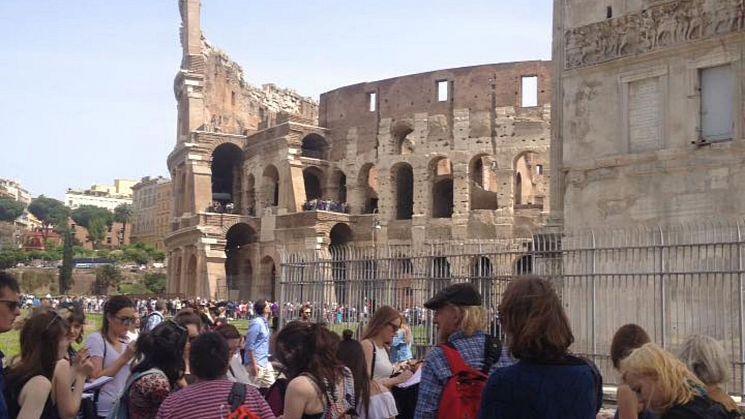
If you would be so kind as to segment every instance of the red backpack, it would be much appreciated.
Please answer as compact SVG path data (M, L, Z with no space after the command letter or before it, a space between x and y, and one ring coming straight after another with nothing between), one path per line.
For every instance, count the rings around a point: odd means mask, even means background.
M485 357L484 368L480 371L469 366L463 359L458 351L450 344L440 345L448 361L452 375L445 386L441 397L438 414L438 419L477 419L481 404L482 396L488 377L488 373L492 365L498 358L501 353L501 343L487 334L485 345Z

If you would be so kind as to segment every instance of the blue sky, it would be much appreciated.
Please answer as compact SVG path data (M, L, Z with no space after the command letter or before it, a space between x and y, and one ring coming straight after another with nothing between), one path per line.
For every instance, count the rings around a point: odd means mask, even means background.
M138 179L146 175L167 175L166 158L175 141L176 113L172 85L180 60L178 0L1 0L0 9L0 105L0 177L21 181L31 193L61 198L68 187L83 188L96 183L111 183L114 178ZM244 70L248 82L257 85L272 82L315 98L322 92L349 84L444 68L519 60L550 59L552 1L463 0L458 2L439 0L202 0L202 29L210 42L228 53Z

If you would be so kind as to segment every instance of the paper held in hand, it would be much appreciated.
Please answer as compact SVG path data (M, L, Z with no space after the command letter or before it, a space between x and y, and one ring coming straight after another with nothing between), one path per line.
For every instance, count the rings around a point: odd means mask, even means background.
M416 370L416 371L408 380L403 383L399 384L397 387L403 388L407 388L414 385L419 383L421 380L421 373L422 369L421 367Z
M113 380L113 377L106 376L102 376L97 379L91 382L85 383L83 392L87 392L95 390L101 387L109 382Z

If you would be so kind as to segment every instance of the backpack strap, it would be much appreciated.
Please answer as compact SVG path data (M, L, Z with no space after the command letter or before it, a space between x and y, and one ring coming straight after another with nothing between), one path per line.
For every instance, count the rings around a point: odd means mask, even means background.
M228 402L231 407L231 413L235 411L244 403L246 395L246 389L245 384L238 382L234 382L231 388L228 398Z
M501 357L502 351L502 345L501 340L491 335L487 334L485 337L484 362L483 367L481 371L488 376L493 365L498 362Z
M370 376L371 380L374 375L375 364L376 360L376 352L377 352L375 343L371 340L368 341L371 343L373 349Z
M450 342L438 346L443 350L443 352L447 358L453 377L459 373L467 371L471 369L465 362L460 354Z

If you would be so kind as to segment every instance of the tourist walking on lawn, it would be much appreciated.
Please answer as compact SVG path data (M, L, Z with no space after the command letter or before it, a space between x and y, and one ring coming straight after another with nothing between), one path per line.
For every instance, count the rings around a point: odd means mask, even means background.
M501 322L512 356L518 360L516 364L498 369L492 373L483 394L479 418L488 419L534 417L549 419L579 419L594 418L602 405L602 380L596 367L589 361L570 355L568 349L574 339L568 320L558 296L550 282L541 278L522 278L511 281L505 291L500 306Z
M501 352L498 341L485 333L487 326L486 312L482 305L482 299L477 289L471 283L460 283L444 288L423 305L434 312L433 320L438 329L438 338L440 345L432 349L425 359L423 368L414 418L420 419L439 417L437 413L453 406L443 406L443 390L453 376L453 366L449 360L456 360L464 366L488 374L500 358Z
M5 333L11 330L16 319L20 314L21 303L20 302L20 288L15 278L7 272L0 271L0 334ZM7 404L4 396L5 388L4 366L6 366L4 359L4 354L0 351L0 419L9 419Z
M254 385L260 388L269 388L274 382L276 377L275 372L269 360L269 346L271 334L269 319L271 312L271 307L266 300L261 299L254 303L255 317L251 320L247 334L245 344L244 363Z
M196 378L195 383L170 395L161 405L156 416L160 419L180 419L184 418L217 419L227 418L232 411L231 400L243 391L243 400L236 400L237 407L244 407L262 419L275 419L274 415L264 399L253 386L232 382L226 379L226 373L228 369L229 357L228 344L220 334L213 332L208 332L200 335L194 339L191 345L190 358L191 369Z
M99 393L97 403L97 412L99 416L106 417L123 390L130 373L129 363L135 354L135 343L128 340L127 335L131 327L136 323L137 315L134 303L127 296L118 295L110 297L104 306L101 331L89 335L86 345L94 365L92 376L94 379L104 376L114 377L112 381L102 386Z

